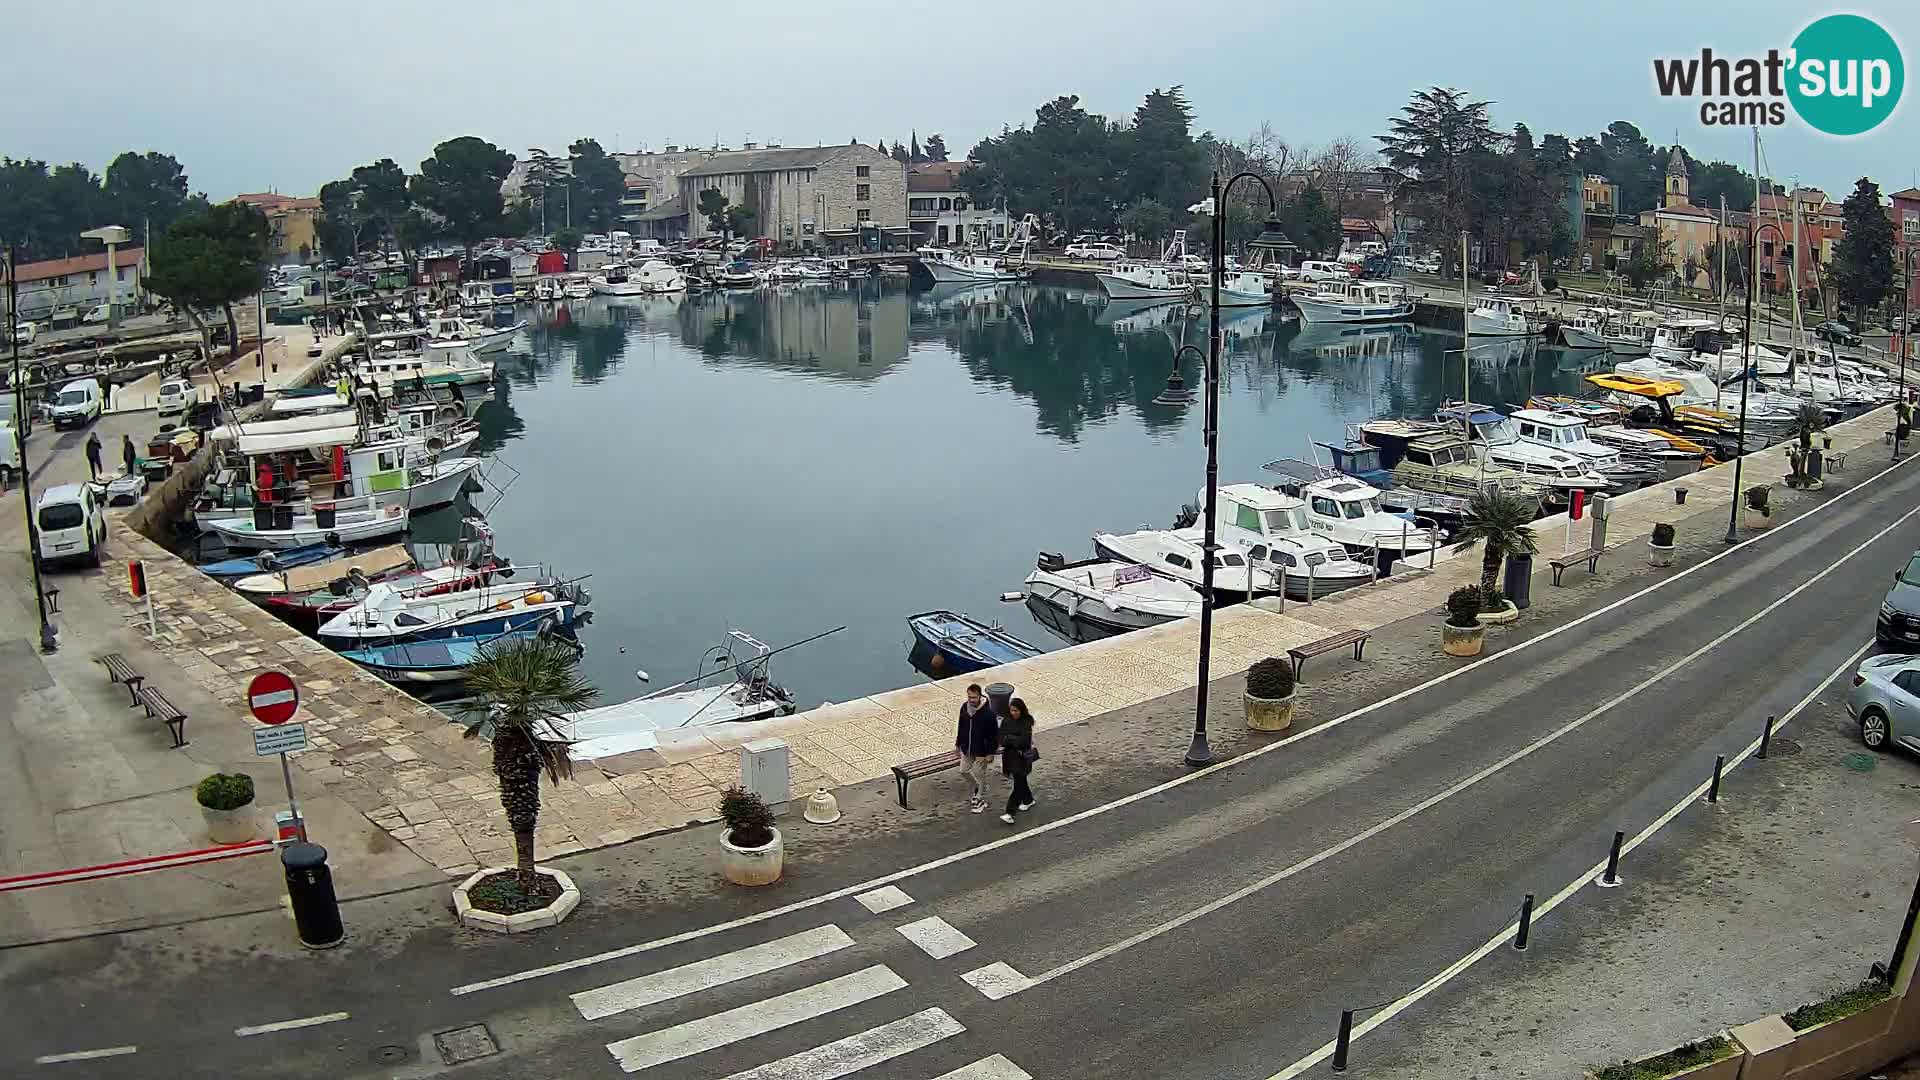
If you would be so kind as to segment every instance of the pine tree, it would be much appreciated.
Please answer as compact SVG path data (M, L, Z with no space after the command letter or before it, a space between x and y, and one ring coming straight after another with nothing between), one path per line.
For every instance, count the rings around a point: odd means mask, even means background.
M1894 290L1894 229L1881 204L1879 188L1869 179L1862 176L1843 204L1844 234L1835 251L1832 263L1834 283L1841 302L1851 310L1855 319L1863 321L1868 310L1884 301Z
M917 129L911 133L909 151L909 163L923 163L928 160L922 151L921 145L917 137Z

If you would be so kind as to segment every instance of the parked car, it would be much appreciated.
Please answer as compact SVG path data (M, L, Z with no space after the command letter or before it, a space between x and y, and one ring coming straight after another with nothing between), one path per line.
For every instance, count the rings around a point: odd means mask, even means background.
M1103 242L1070 244L1065 250L1064 255L1070 259L1081 259L1089 261L1117 261L1125 257L1124 251L1114 244Z
M197 403L198 393L193 384L185 378L176 378L163 381L159 386L156 401L156 415L166 416L184 412L191 405Z
M21 346L31 345L36 339L39 333L39 325L33 321L23 320L16 324L14 338Z
M88 310L81 320L84 325L90 325L103 324L109 322L111 313L110 306L102 304Z
M1898 654L1883 654L1866 658L1857 670L1846 703L1847 712L1858 726L1863 743L1876 751L1892 744L1920 751L1920 658Z
M70 382L61 388L49 409L51 423L56 430L67 427L83 427L97 420L103 409L99 385L94 379L81 379Z
M1880 645L1891 648L1910 648L1920 651L1920 552L1916 552L1894 575L1893 583L1883 599L1876 622L1876 637Z
M1299 279L1309 282L1321 282L1347 280L1353 276L1352 268L1338 262L1330 261L1309 260L1301 263L1299 271Z
M1863 339L1846 323L1834 320L1829 320L1816 326L1813 333L1821 340L1842 345L1859 346Z
M105 488L97 483L58 485L45 490L38 499L36 511L42 565L76 560L97 568L101 562L101 549L106 536L106 519L102 508L105 502Z

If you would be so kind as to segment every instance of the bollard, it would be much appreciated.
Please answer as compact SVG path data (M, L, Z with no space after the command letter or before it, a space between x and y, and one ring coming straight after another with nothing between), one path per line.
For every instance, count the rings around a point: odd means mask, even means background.
M1770 744L1771 735L1774 724L1775 716L1768 714L1757 753L1757 759L1766 761Z
M283 847L281 854L290 904L301 943L312 950L338 946L344 935L339 909L326 859L326 850L318 844L296 842Z
M1714 767L1707 800L1711 804L1716 804L1718 800L1724 764L1724 755L1716 755Z
M1526 951L1530 934L1530 924L1535 899L1534 894L1528 893L1524 897L1521 909L1517 931L1513 946L1516 951Z
M1619 885L1618 868L1624 836L1624 831L1616 831L1612 842L1605 872L1597 884L1602 887L1610 888Z
M1343 1010L1331 1065L1331 1071L1342 1074L1347 1070L1353 1015L1353 1010Z

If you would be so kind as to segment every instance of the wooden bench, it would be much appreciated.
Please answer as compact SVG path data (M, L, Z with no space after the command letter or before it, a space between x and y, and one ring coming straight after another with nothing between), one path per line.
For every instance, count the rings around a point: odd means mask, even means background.
M898 787L898 800L901 807L910 808L907 801L908 787L911 780L958 767L962 760L960 752L955 749L928 757L893 766L892 771Z
M1549 563L1553 574L1553 584L1560 587L1562 574L1569 568L1583 562L1587 563L1587 571L1590 575L1596 573L1598 560L1602 552L1589 548L1583 548L1552 559Z
M1370 637L1370 632L1356 629L1351 629L1289 649L1288 654L1292 662L1294 678L1298 682L1305 659L1334 651L1349 645L1353 646L1353 654L1356 661L1362 660L1364 647Z
M143 706L149 719L159 719L167 726L173 739L173 748L180 748L187 744L184 738L184 725L188 715L173 704L156 688L145 687L137 692L138 703Z
M1844 471L1847 454L1847 451L1824 451L1825 468L1832 472Z
M128 687L130 695L130 706L138 704L138 691L145 677L133 669L130 664L120 653L109 653L99 658L108 671L111 684L122 684Z

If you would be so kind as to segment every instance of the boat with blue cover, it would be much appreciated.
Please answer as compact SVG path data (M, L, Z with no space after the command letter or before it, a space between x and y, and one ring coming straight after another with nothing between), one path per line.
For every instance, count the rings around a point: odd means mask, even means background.
M937 675L961 674L1041 655L1041 650L1013 635L996 624L987 624L965 614L948 610L936 610L909 616L908 623L916 641L915 656Z
M240 578L263 573L272 573L321 562L339 556L344 548L338 545L321 542L281 550L264 552L254 556L228 559L200 565L198 569L215 578Z
M548 632L544 623L539 626L480 636L459 636L411 642L392 643L345 651L340 654L387 682L398 684L445 684L463 681L467 668L488 648L537 639Z

